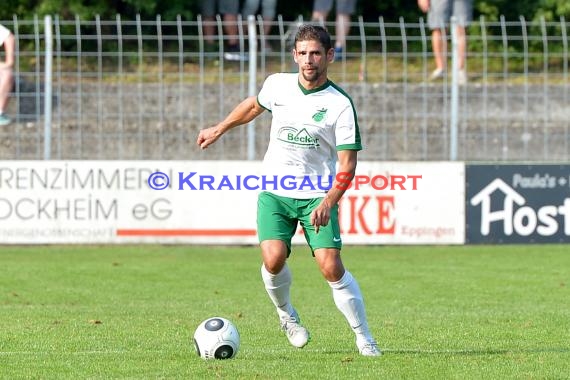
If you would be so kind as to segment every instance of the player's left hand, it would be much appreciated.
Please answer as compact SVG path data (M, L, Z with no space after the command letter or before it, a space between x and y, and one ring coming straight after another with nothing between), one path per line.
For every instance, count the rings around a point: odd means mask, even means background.
M326 198L312 211L310 219L311 225L315 228L315 232L318 233L320 226L327 226L330 219L330 212L331 206Z

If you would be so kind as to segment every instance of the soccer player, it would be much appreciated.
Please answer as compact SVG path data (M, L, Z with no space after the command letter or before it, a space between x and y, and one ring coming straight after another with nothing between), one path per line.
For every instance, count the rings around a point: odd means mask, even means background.
M327 69L335 57L329 33L322 26L302 25L296 34L293 55L299 73L279 73L268 76L257 96L247 98L234 108L224 120L214 126L200 131L196 143L204 150L232 128L248 123L266 110L272 112L272 119L269 145L263 161L264 173L271 176L294 176L298 183L309 177L314 185L299 187L293 190L281 189L260 192L258 200L257 227L263 262L261 273L265 288L279 315L282 329L293 346L301 348L309 342L309 332L301 323L299 316L290 299L292 277L286 261L291 252L291 240L300 224L322 274L331 287L334 302L354 331L359 352L366 356L379 356L381 353L369 330L362 294L356 280L344 266L340 254L342 245L338 217L338 203L345 191L347 185L336 180L335 169L338 160L340 172L352 179L357 165L357 151L362 149L355 108L350 97L328 78Z

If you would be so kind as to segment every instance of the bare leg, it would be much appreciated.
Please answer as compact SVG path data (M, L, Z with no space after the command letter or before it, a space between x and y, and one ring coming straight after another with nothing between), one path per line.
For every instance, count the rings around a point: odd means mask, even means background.
M337 14L335 29L336 27L336 38L335 47L339 47L344 49L346 46L346 37L348 36L350 29L350 16L347 14Z
M13 71L7 68L5 69L0 69L0 113L6 111L7 106L9 101L10 91L12 90L13 80Z
M239 41L238 39L239 35L238 34L237 15L233 14L224 14L224 28L225 32L228 37L228 45L237 45Z
M204 17L203 21L204 21L203 27L204 31L204 36L206 43L211 44L213 44L215 40L215 35L216 27L214 23L215 19L212 17Z
M447 61L446 57L447 47L445 31L444 29L434 29L432 33L432 45L435 63L436 65L436 69L443 70L446 68L446 61Z
M263 19L264 25L264 32L265 36L268 36L270 34L272 26L273 19L269 18L265 18Z
M461 26L457 26L456 30L457 38L458 66L460 70L464 69L465 67L466 55L466 33L465 28Z
M324 248L315 250L315 258L321 272L323 276L327 281L332 282L339 281L345 273L345 269L342 262L340 255L340 251L338 249L330 248Z
M264 25L264 32L265 40L264 45L265 43L265 48L267 51L271 51L271 45L268 38L271 32L273 18L265 18L263 19Z
M287 256L287 246L283 241L279 240L266 240L261 243L262 257L264 265L267 271L272 274L276 274L280 272L283 268L286 262Z
M312 14L312 21L320 22L323 26L327 18L328 14L327 12L318 11L314 10Z

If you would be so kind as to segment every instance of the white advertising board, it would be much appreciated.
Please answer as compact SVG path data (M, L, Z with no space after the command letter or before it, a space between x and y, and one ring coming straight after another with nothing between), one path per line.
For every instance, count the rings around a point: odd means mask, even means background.
M357 174L350 190L346 192L340 204L340 220L343 242L349 244L463 244L465 240L464 181L464 163L434 162L430 163L398 162L363 162L358 164ZM360 176L361 184L370 179L371 184L365 184L355 188Z
M100 243L223 244L257 244L256 227L257 195L261 188L273 186L262 179L260 162L240 161L4 161L0 163L0 244ZM357 171L359 183L353 182L340 204L340 219L344 244L462 244L464 240L464 165L460 163L424 163L360 162ZM294 243L304 243L303 235L294 237ZM168 184L164 190L155 190L149 186L162 187ZM365 183L367 178L372 180L373 186Z

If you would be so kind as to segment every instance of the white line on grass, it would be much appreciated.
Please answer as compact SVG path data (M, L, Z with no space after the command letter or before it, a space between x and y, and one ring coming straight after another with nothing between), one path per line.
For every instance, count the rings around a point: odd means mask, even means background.
M89 355L96 354L100 355L119 354L128 354L141 353L140 351L114 350L93 350L91 351L81 351L65 352L43 351L0 351L0 355L8 356L17 355L51 355L58 354L81 355ZM156 350L148 350L141 352L147 354L164 354L166 351Z

